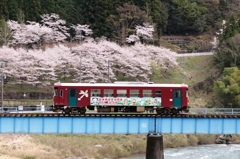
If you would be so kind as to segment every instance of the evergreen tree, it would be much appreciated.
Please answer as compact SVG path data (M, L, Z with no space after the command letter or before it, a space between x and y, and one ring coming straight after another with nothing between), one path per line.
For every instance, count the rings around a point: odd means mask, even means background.
M17 20L18 9L19 9L17 0L8 0L7 3L7 5L9 13L9 19L13 20Z
M55 3L54 0L41 0L41 16L43 14L47 14L56 13Z
M166 27L168 22L168 11L165 5L159 0L155 0L151 2L151 10L150 14L155 25L158 40L160 41L160 36L162 35L163 31L166 31Z
M12 34L11 35L11 31L8 26L5 20L3 19L1 19L0 22L0 44L3 45L7 45L7 44L11 38Z
M215 57L214 55L216 64L222 71L224 68L225 67L231 67L235 66L240 67L240 34L235 34L233 37L229 38L228 39L221 42L221 43L216 50Z
M23 4L25 17L27 21L34 21L39 22L40 20L40 13L41 9L40 0L34 0L28 1L30 0L26 0L22 1L24 2Z
M202 32L204 28L206 22L205 17L206 8L202 6L198 6L196 2L192 2L189 0L172 0L172 3L171 3L169 15L170 15L169 20L169 24L167 28L169 33L181 34L184 33L184 34L190 32L190 33L195 32Z
M0 0L0 19L3 19L8 20L9 14L7 7L7 3L5 2L8 0Z
M77 20L79 15L75 14L79 12L76 11L76 4L74 0L55 0L55 13L56 13L63 19L67 21L67 23L75 24L79 22Z
M83 17L81 21L79 22L82 24L88 24L93 31L93 37L98 37L102 36L111 37L111 33L113 29L107 24L106 20L110 15L111 14L115 14L117 6L117 5L122 4L122 2L118 0L114 1L110 0L91 0L93 1L85 0L80 1L82 2L78 2L78 7L81 8L81 14ZM126 0L122 0L124 1Z

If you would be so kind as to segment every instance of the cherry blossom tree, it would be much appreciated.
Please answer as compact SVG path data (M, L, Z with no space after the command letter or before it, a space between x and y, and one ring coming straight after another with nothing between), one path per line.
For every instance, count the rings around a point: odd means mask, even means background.
M42 20L41 21L43 25L43 26L47 26L47 27L52 29L51 35L50 33L48 37L51 41L55 42L58 42L63 41L68 37L70 36L68 32L69 28L66 27L66 21L61 19L60 18L58 14L53 13L51 14L45 14L41 15Z
M47 48L44 50L37 49L26 50L22 48L16 49L10 48L5 46L0 49L0 55L7 63L4 71L11 80L9 82L18 83L26 83L36 85L50 85L49 81L58 81L59 78L67 77L71 78L74 82L78 82L81 76L82 82L88 82L92 80L107 82L108 80L108 68L109 70L109 75L111 80L116 80L116 72L124 74L128 77L132 77L138 80L145 81L149 81L148 75L152 73L151 68L151 63L161 64L164 67L174 67L177 65L176 58L176 53L164 48L153 46L143 45L139 43L133 46L120 46L115 43L104 40L99 41L101 42L87 42L76 46L71 49L68 47L61 44L56 45L52 48ZM112 66L109 67L108 62L112 62ZM81 59L81 66L80 63L80 57Z
M86 37L93 34L92 30L90 28L89 30L89 25L82 25L78 24L76 25L71 25L71 29L72 27L75 31L75 38L74 36L73 40L80 41L80 42L86 38L84 37Z
M55 42L57 43L57 44L52 47L46 47L44 50L40 49L33 49L27 50L23 48L10 48L4 45L0 50L0 55L7 63L4 69L4 73L10 78L10 82L15 83L23 83L32 84L36 86L49 85L51 81L68 78L76 82L80 81L87 82L92 80L104 82L108 82L108 77L110 77L111 81L117 80L117 75L121 74L132 79L144 81L149 81L149 76L152 72L151 64L161 65L162 68L169 67L174 67L177 65L176 58L176 53L164 48L137 43L132 46L121 46L115 43L110 42L103 38L96 42L94 39L89 36L92 32L88 25L70 25L76 32L75 40L80 40L84 39L85 43L81 43L68 48L65 43L58 43L57 42L63 41L69 36L68 29L65 25L67 23L56 14L45 14L40 17L43 19L41 24L34 22L29 22L26 24L20 24L15 21L8 21L8 25L12 32L13 36L12 44L14 45L23 44L28 45L45 42ZM132 43L140 39L151 39L154 30L152 26L148 24L144 24L143 26L136 26L136 35L130 36L128 40Z
M140 39L143 44L143 40L149 40L153 39L153 37L154 27L148 23L143 23L143 26L138 25L135 27L136 31L136 34L131 35L127 38L126 39L127 42L130 43L134 44L134 43L139 41Z
M10 19L7 23L11 30L13 35L13 39L11 43L13 45L17 45L21 44L30 46L30 48L31 48L33 44L41 44L42 41L48 39L48 37L47 36L52 33L52 29L45 26L41 26L39 23L33 22L28 21L27 24L20 24L16 21L11 21Z
M164 48L153 46L143 45L138 43L133 46L120 46L115 43L103 40L97 43L93 41L83 43L73 47L72 49L62 44L56 45L51 48L46 48L45 50L37 49L27 50L22 48L16 49L10 48L5 46L0 49L0 56L8 63L4 69L4 73L11 78L9 82L16 83L26 83L39 86L42 85L50 85L49 81L57 81L67 76L75 82L79 82L80 77L84 83L92 80L106 82L108 81L108 70L111 81L117 80L116 74L119 73L123 74L127 77L131 77L136 80L145 81L149 81L149 77L148 75L152 73L151 65L153 62L160 65L161 64L163 68L166 67L174 67L177 65L176 58L176 53ZM108 65L110 61L113 65ZM81 65L79 64L81 59Z

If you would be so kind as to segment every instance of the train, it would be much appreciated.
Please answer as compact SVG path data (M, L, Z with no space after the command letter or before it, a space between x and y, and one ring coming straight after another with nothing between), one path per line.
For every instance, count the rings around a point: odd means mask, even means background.
M91 111L102 112L134 112L138 113L149 112L153 112L161 115L164 114L176 114L187 113L189 109L188 102L189 102L188 95L188 84L156 84L152 82L133 82L117 81L113 83L97 83L92 81L88 83L62 83L60 82L54 83L53 110L55 112L61 112L65 114L72 114L74 113L85 114L87 110Z

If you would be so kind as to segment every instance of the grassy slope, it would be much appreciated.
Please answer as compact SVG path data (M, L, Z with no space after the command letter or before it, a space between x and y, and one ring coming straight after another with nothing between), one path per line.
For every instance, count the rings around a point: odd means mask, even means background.
M185 83L189 85L189 92L190 106L192 107L199 106L204 107L208 101L211 97L211 94L207 94L204 90L196 91L194 90L194 86L198 84L200 82L205 80L206 79L215 75L217 70L214 66L213 59L214 61L213 56L191 56L187 57L179 57L177 60L179 64L179 68L172 68L167 70L167 71L163 70L161 71L161 75L156 75L152 78L155 83Z

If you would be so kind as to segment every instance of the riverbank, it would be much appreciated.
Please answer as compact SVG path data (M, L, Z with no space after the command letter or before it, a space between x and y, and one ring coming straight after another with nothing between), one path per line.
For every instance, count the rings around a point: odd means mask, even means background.
M92 159L102 159L106 158L117 159L129 156L135 154L144 154L146 150L146 143L147 135L119 135L115 134L111 135L56 135L55 134L33 135L15 134L17 135L9 134L0 134L0 159L62 159L79 157L83 158ZM216 139L218 135L171 135L163 134L164 148L174 148L179 147L192 146L204 144L214 144ZM240 143L240 135L233 135L233 139L234 143Z

